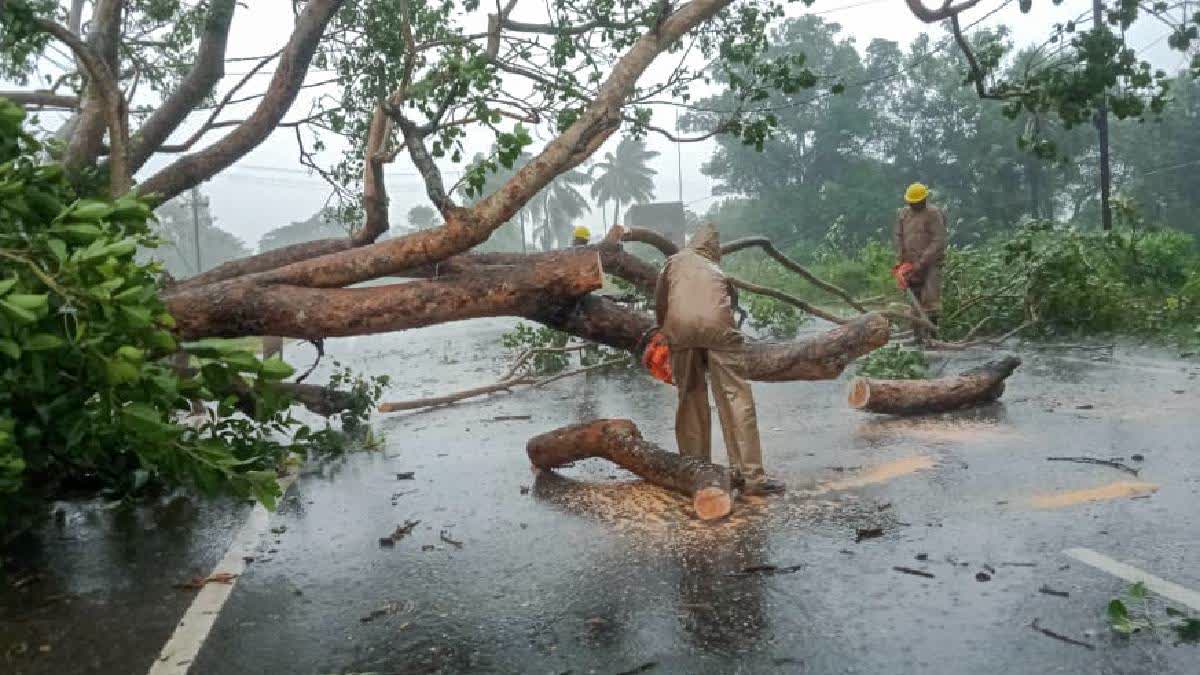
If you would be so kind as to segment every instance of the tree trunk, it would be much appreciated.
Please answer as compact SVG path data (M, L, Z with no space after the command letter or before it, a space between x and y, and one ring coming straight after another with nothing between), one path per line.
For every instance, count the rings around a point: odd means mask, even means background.
M741 354L746 377L751 380L772 382L802 380L820 380L837 378L849 363L855 359L887 344L890 337L890 323L882 314L868 313L855 318L832 330L800 341L775 343L771 342L747 343Z
M185 290L168 295L165 302L177 322L176 332L185 339L266 335L306 339L379 333L485 316L529 316L555 300L571 299L602 287L603 273L598 255L594 251L574 250L537 255L537 261L517 269L481 270L468 275L363 288L322 288L258 283L253 276Z
M554 430L535 437L527 443L527 453L533 465L540 469L551 470L576 461L599 457L615 463L656 485L683 493L693 498L693 505L699 518L709 520L726 516L732 509L731 490L734 482L727 468L666 451L643 438L634 423L628 420L612 419L595 421Z
M967 371L957 376L928 380L892 380L856 378L849 384L848 403L854 408L882 414L909 415L940 412L969 407L997 400L1004 392L1006 379L1022 363L1018 357L1008 357Z

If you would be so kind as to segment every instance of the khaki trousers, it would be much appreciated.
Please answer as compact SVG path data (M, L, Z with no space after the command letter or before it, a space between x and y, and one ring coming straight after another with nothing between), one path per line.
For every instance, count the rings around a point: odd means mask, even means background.
M748 475L762 473L762 455L755 405L750 385L742 376L740 362L735 352L695 349L673 349L671 353L671 367L679 398L675 429L679 450L682 455L711 462L711 413L707 396L706 373L711 376L711 386L721 425L730 465Z

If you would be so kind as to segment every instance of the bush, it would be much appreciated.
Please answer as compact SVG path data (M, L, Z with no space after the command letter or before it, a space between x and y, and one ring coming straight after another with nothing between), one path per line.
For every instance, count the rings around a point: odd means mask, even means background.
M774 339L791 339L796 335L804 319L793 306L769 297L746 293L741 296L746 299L751 328Z
M857 362L856 371L857 375L865 377L884 379L925 379L928 375L928 365L923 352L915 350L908 350L894 344L879 349L871 353Z
M121 498L160 484L185 484L207 491L222 489L256 497L271 507L277 494L276 469L289 453L309 448L279 439L300 430L304 441L328 441L328 434L306 430L290 414L290 400L274 385L292 374L292 368L278 358L259 360L237 341L206 340L178 346L171 332L174 322L158 295L158 263L144 264L134 259L137 249L158 244L150 232L151 207L130 195L114 201L78 198L60 166L40 162L41 145L21 129L24 111L0 98L0 536L29 523L44 499L66 480L83 481ZM184 426L176 420L190 409L191 398L212 402L213 413L199 426ZM168 359L182 350L191 356L189 367L180 371Z
M942 335L954 339L986 319L989 333L1015 328L1030 317L1038 319L1030 332L1043 335L1111 334L1115 333L1160 337L1194 327L1200 319L1200 306L1189 283L1198 262L1192 237L1176 231L1087 233L1040 220L1025 224L1011 239L977 247L953 248L948 254L944 285Z

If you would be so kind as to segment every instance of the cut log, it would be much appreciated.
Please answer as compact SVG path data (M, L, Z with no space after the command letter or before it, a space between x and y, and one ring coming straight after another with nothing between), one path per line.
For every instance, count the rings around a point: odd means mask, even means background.
M590 458L603 458L615 463L653 484L683 493L693 498L693 506L698 517L704 520L720 518L729 514L732 508L731 490L734 484L730 471L724 467L667 451L644 439L632 421L619 419L608 419L565 427L536 436L527 443L527 453L533 465L540 469L549 470L577 461Z
M858 377L851 381L848 392L848 402L851 407L876 413L898 415L911 415L955 410L995 401L1004 393L1005 381L1022 362L1018 357L1008 357L967 371L957 376L928 380L889 380Z

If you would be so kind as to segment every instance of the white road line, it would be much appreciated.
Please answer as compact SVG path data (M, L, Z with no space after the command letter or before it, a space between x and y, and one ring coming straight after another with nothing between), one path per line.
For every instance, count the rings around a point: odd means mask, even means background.
M1065 554L1077 560L1113 575L1131 582L1142 582L1147 589L1175 602L1186 606L1195 611L1200 611L1200 593L1150 574L1128 564L1115 560L1097 552L1086 548L1074 548L1064 551Z
M231 595L239 577L235 577L231 583L208 583L201 588L149 671L149 675L186 675L209 634L223 606ZM212 574L229 573L240 576L246 568L245 556L251 555L269 524L270 514L262 504L255 504L248 519L231 543L224 557L215 567ZM297 475L293 472L278 480L281 499L295 479Z

